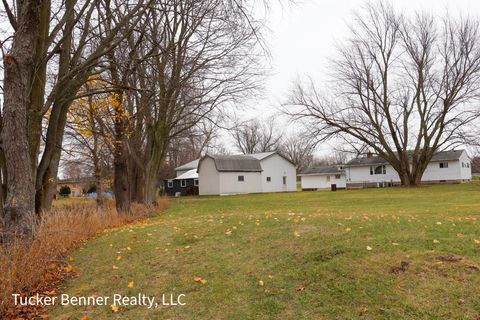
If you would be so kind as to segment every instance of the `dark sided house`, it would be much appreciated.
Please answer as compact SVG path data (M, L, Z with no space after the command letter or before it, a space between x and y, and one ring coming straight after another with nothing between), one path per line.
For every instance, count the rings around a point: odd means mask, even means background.
M169 196L177 196L198 195L198 176L197 169L195 168L184 172L176 177L172 179L164 179L164 186L165 194Z

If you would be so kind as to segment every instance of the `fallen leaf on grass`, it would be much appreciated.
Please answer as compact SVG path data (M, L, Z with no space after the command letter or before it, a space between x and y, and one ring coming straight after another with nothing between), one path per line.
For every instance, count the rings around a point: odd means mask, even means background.
M65 272L69 273L73 271L73 267L71 265L67 265L64 270L65 270Z
M261 280L259 280L258 283L259 286L264 286L264 282Z
M270 279L274 278L273 277L273 275L269 274L268 277Z
M392 241L392 245L397 246L399 245L399 243L393 242Z
M300 237L300 235L299 231L297 231L295 230L293 234L294 234L295 237Z
M304 284L301 284L297 289L296 287L296 291L302 292L303 291L307 288L306 287Z
M112 269L116 270L120 268L119 267L115 265L112 265Z
M346 232L350 232L351 230L351 228L346 228L345 230Z
M74 260L74 259L71 255L69 258L70 263L71 262L75 261Z
M130 281L128 284L128 288L133 288L134 286L134 281Z
M196 276L193 278L195 282L200 283L204 285L207 284L207 280L203 279L202 277Z
M122 259L122 256L118 255L120 256L117 256L116 260L119 261Z
M115 304L111 304L113 305L110 305L112 311L116 313L117 312L119 311L119 307Z
M480 240L474 239L474 243L476 244L480 244Z
M79 319L82 320L89 320L88 316L84 315L86 316L84 316L81 318Z
M366 246L366 249L369 251L373 250L372 249L372 247L368 246Z
M441 242L440 241L436 239L435 240L434 238L433 243L437 244Z

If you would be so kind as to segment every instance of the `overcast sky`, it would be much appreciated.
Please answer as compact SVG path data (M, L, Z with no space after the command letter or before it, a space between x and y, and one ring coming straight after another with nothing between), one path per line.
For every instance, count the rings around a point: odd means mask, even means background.
M319 87L325 81L328 70L328 58L335 55L335 44L340 42L348 36L348 24L354 10L360 9L365 2L361 0L302 0L299 4L284 6L274 5L268 16L271 33L268 37L269 49L271 53L272 74L266 81L266 88L262 99L254 102L253 110L249 111L247 117L263 116L267 113L273 113L286 98L293 81L301 77L309 76L316 80ZM391 3L397 8L407 13L422 10L439 16L444 15L447 9L454 15L461 13L473 15L480 15L480 0L392 0Z
M283 100L292 82L299 77L309 75L320 82L325 80L325 76L328 71L328 58L335 55L335 43L340 42L348 36L348 30L347 26L354 10L360 9L364 1L358 0L303 0L302 3L281 8L277 5L269 17L269 24L272 33L269 37L269 47L272 54L272 76L266 81L265 106L274 106ZM475 15L480 15L480 0L393 0L392 4L403 11L423 10L436 15L443 15L447 9L454 14L461 13Z

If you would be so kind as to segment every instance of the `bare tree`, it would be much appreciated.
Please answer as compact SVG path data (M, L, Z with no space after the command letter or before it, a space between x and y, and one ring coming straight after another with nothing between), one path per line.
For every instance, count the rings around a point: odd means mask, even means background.
M461 132L478 116L474 111L472 103L478 101L480 89L480 31L478 18L463 18L457 19L447 16L440 20L428 14L417 13L410 19L398 13L386 2L368 2L361 13L355 15L354 23L351 27L351 39L338 50L338 59L333 61L334 73L330 95L320 93L312 82L308 85L298 84L292 93L290 101L285 107L287 113L295 119L304 121L315 129L319 137L326 139L340 136L354 144L365 145L389 162L399 174L402 185L419 185L425 169L435 152L459 145Z
M291 162L295 164L298 173L299 172L310 166L312 164L314 157L314 152L317 144L316 141L304 134L299 133L295 133L283 141L280 150Z
M282 140L282 134L277 125L274 117L269 117L265 122L257 119L253 119L241 122L236 122L230 132L236 147L241 153L248 154L261 152L274 151L280 148Z

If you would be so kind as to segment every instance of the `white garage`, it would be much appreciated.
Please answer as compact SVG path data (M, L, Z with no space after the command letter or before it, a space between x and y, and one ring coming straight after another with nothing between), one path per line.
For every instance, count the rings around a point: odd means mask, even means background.
M345 171L342 166L328 166L326 167L312 167L302 171L299 175L301 178L301 186L303 191L324 190L328 190L332 189L333 184L337 189L341 189L346 188L346 180Z
M294 165L288 160L280 154L276 152L261 153L245 155L230 155L224 156L207 155L200 159L198 166L199 186L199 195L205 195L241 194L244 193L280 192L296 191L296 170Z

